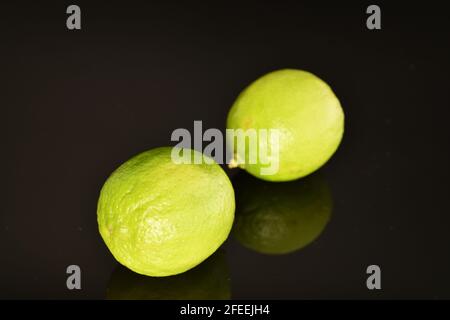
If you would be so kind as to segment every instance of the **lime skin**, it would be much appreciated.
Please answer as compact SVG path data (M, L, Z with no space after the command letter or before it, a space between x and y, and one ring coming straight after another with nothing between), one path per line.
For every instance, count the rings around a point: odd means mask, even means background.
M227 129L248 131L248 129L262 130L277 130L279 138L271 141L271 134L263 138L258 135L257 142L258 150L235 150L234 161L239 161L239 166L258 178L269 181L291 181L308 175L315 171L327 162L336 151L342 139L344 131L344 115L340 102L330 87L321 79L307 71L292 69L284 69L271 72L259 78L242 91L230 109L227 119ZM259 156L256 162L250 160L249 152L259 152L268 155L264 162ZM268 168L267 159L276 164L274 172L264 173L263 168ZM230 144L236 141L226 141Z
M182 273L198 265L216 251L228 236L233 223L235 206L233 186L221 167L212 161L204 161L200 164L175 163L171 158L172 147L161 147L144 152L128 160L112 173L101 189L97 210L97 217L100 233L105 243L117 261L135 272L150 276L168 276ZM201 153L188 149L179 149L191 154L206 158Z

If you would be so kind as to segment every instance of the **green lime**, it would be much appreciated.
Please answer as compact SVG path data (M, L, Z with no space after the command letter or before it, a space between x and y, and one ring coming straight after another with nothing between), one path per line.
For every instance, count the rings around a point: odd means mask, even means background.
M315 174L293 182L273 183L259 180L247 174L243 173L238 175L234 181L236 193L236 216L233 231L234 237L244 246L264 254L286 254L300 249L311 243L322 233L330 218L332 211L332 198L327 183L319 175Z
M184 273L170 277L151 277L145 276L135 273L120 265L115 270L112 275L107 289L106 298L110 300L211 300L221 300L230 299L231 293L229 272L224 251L220 249L198 266Z
M185 149L193 158L195 154L203 160L201 164L178 164L171 159L172 147L162 147L142 153L130 159L113 172L102 188L98 202L97 214L100 233L110 251L121 264L138 273L151 276L168 276L184 272L196 266L212 254L226 239L233 223L235 203L232 185L224 171L211 159L196 151Z
M257 142L258 150L235 150L234 158L242 162L240 166L253 175L262 179L270 181L287 181L294 180L312 173L328 161L338 147L342 138L344 129L344 114L339 101L329 86L323 81L311 73L301 70L285 69L266 74L248 86L238 97L229 112L227 120L227 129L240 130L247 132L249 128L258 131ZM276 129L278 133L278 139L270 139L275 136L269 132L266 137L258 134L262 130ZM273 162L275 172L265 173L262 171L269 166L268 162ZM249 151L256 155L259 151L258 159L252 163ZM268 154L263 162L260 154Z

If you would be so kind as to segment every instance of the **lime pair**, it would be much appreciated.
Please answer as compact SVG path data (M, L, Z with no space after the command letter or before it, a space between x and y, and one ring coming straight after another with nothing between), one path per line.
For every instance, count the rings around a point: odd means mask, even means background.
M97 212L100 233L109 249L119 262L137 273L152 276L169 276L184 272L196 266L215 252L228 236L234 221L235 197L233 186L222 168L204 155L194 150L182 150L194 156L208 158L200 164L179 164L171 160L172 147L161 147L144 152L130 159L113 172L101 190ZM276 146L264 144L265 149L277 150L277 172L270 175L261 175L263 163L243 164L239 165L254 176L270 181L290 181L306 176L322 166L334 153L342 138L344 127L344 115L338 100L328 85L313 74L303 71L290 69L272 72L256 80L240 94L229 113L227 121L227 129L278 129L280 136ZM262 207L262 213L270 200L277 201L268 194L267 201L253 205ZM235 154L239 158L248 158L247 150L242 154ZM296 232L303 232L301 226ZM305 235L303 243L309 238ZM258 229L258 223L252 224ZM271 248L270 242L266 247Z

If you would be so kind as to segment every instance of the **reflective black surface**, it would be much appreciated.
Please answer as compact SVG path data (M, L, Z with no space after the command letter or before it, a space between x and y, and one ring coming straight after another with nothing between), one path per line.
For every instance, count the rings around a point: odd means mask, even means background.
M167 277L150 277L143 275L137 274L122 266L118 265L112 274L108 284L106 295L106 299L111 300L227 300L231 298L230 276L226 258L225 250L220 249L198 266L184 273L178 275Z
M333 203L329 220L312 242L288 254L263 254L244 246L232 235L224 245L231 298L272 298L279 299L324 298L450 298L449 168L448 83L450 49L447 11L436 4L399 3L382 5L382 30L371 32L365 26L367 4L348 6L296 1L269 5L253 3L162 5L150 4L120 5L82 4L82 31L70 32L65 27L65 3L17 5L1 5L0 33L2 37L0 85L2 168L0 231L0 298L105 298L110 279L117 265L98 234L96 220L96 203L99 191L107 175L129 157L146 149L170 144L170 133L177 128L192 129L194 120L202 120L204 128L223 128L228 109L242 88L257 77L271 70L288 67L309 70L327 81L340 99L346 115L346 129L343 141L336 154L319 172L328 186ZM66 267L72 264L80 265L82 272L82 289L70 291L66 288ZM366 267L373 264L380 265L382 290L369 291L366 286ZM232 173L233 181L241 176Z

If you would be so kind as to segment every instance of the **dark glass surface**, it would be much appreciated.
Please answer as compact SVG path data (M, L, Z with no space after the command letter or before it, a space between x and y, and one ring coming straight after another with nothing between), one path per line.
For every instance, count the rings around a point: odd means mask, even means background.
M117 265L97 232L96 205L99 191L107 176L121 163L136 153L158 146L169 145L171 132L178 127L192 130L194 120L202 120L204 128L223 128L227 112L239 92L249 83L266 72L287 67L309 70L328 82L341 101L346 116L345 135L337 153L318 173L328 186L332 202L330 218L315 240L298 250L282 255L261 254L242 245L233 234L223 246L227 282L224 287L232 298L263 298L286 299L317 298L450 298L449 131L449 33L447 11L435 4L382 4L382 30L368 31L365 25L367 4L340 6L336 4L293 1L274 4L148 4L82 4L82 31L68 31L65 26L65 3L2 6L0 23L1 45L0 60L2 167L0 231L0 298L39 298L84 299L105 298L110 279ZM78 264L82 271L82 290L69 291L66 287L66 266ZM366 288L366 267L372 264L380 265L382 289L371 291ZM178 280L167 280L168 286L195 282L188 275ZM201 265L192 275L210 281L201 272L211 267ZM240 173L231 176L237 187Z

